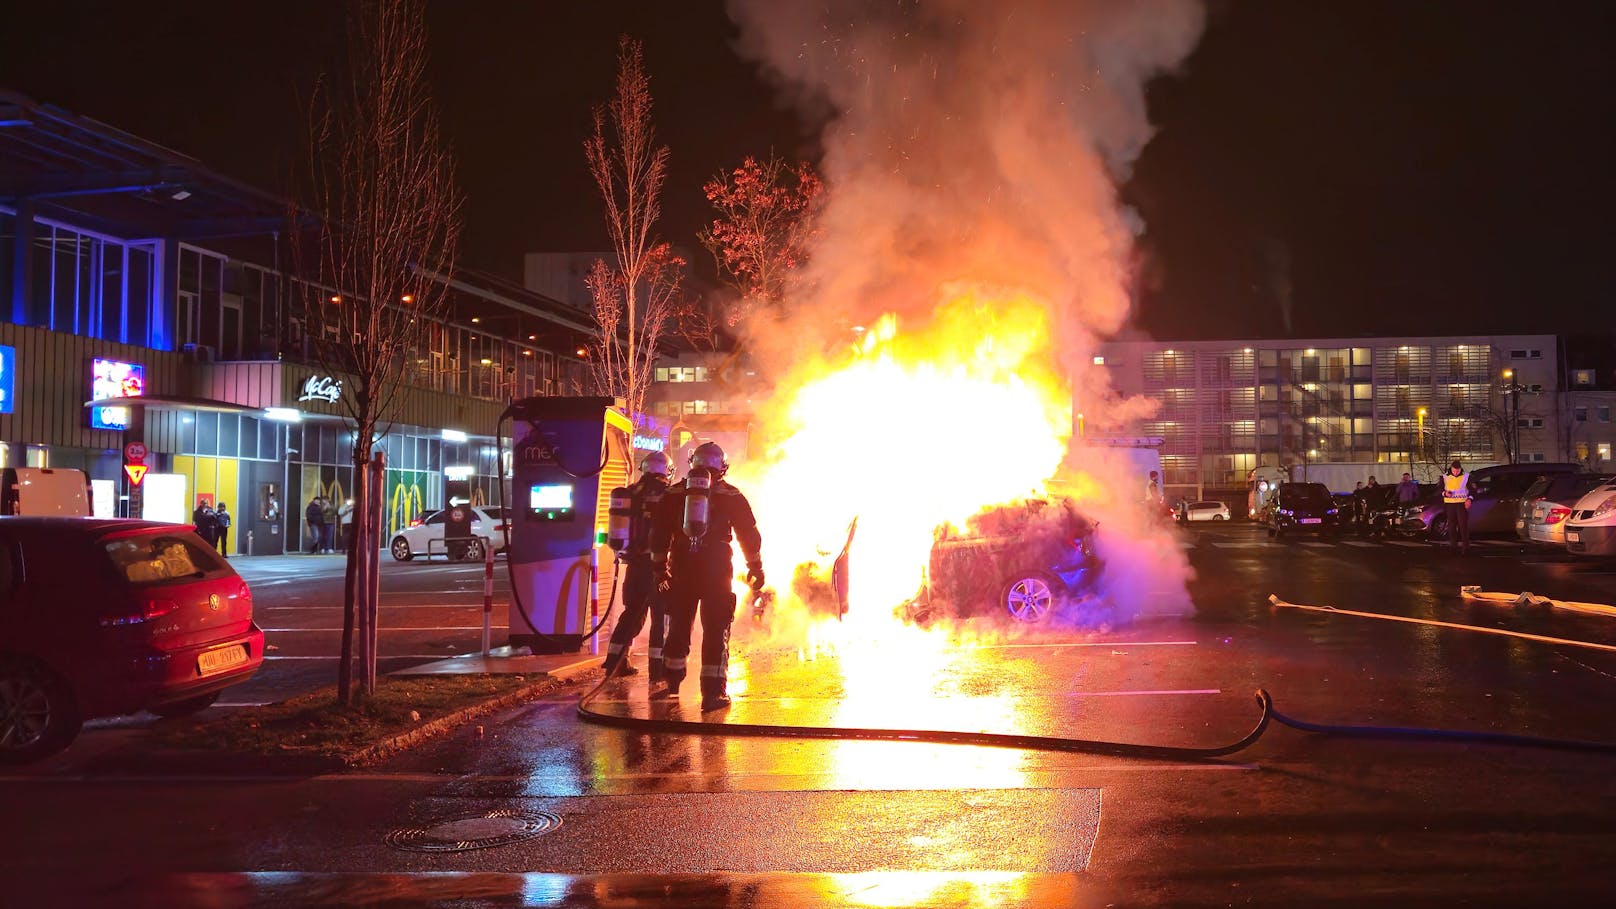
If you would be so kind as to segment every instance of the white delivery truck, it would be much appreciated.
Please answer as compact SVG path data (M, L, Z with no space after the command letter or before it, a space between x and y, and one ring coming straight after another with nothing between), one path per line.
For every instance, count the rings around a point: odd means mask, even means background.
M15 467L4 469L0 476L0 514L81 517L91 516L90 484L84 472L76 469Z

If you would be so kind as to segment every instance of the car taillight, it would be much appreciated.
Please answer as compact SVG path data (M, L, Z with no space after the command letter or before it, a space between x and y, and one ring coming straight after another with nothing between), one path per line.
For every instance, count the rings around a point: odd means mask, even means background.
M243 580L240 584L236 595L238 599L249 602L251 601L251 595L250 588Z
M1567 508L1555 507L1550 510L1545 519L1545 523L1549 525L1557 524L1566 519L1570 516L1571 510Z
M419 518L410 521L408 525L410 527L418 527L423 525L423 520Z
M111 627L141 624L179 610L179 604L171 600L154 599L143 602L139 613L131 611L111 614L103 617L99 623L104 627Z

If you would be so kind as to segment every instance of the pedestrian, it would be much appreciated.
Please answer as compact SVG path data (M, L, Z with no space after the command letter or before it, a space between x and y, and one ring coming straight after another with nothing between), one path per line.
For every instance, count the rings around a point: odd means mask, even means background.
M623 608L612 634L603 666L607 676L631 676L638 673L628 660L631 645L650 615L649 662L649 682L654 686L663 680L663 647L666 625L662 593L658 588L668 581L665 566L654 566L650 547L651 523L668 489L670 462L665 452L652 451L640 461L640 478L630 488L630 514L629 537L620 557L627 563L623 583Z
M309 551L310 554L318 554L321 550L321 546L324 536L324 520L321 496L314 496L310 501L305 511L305 519L312 538Z
M1145 501L1154 506L1165 505L1165 497L1163 488L1159 478L1158 471L1152 470L1149 474L1146 488Z
M353 530L353 518L354 504L353 499L348 498L337 512L340 530L341 545L344 553L352 548Z
M1453 549L1457 540L1462 540L1462 553L1469 554L1469 537L1468 514L1472 499L1469 487L1469 475L1463 471L1460 460L1455 460L1450 464L1448 472L1443 475L1443 498L1449 548Z
M1355 485L1351 500L1351 522L1361 528L1366 519L1367 511L1367 505L1364 482L1358 481Z
M1413 504L1419 497L1418 485L1413 479L1410 473L1404 472L1396 488L1396 498L1399 505L1406 505Z
M207 500L202 499L193 512L193 523L199 537L211 547L217 547L217 526L214 512Z
M692 450L687 478L667 491L653 521L651 546L653 566L664 564L668 573L667 633L663 648L665 684L660 696L676 697L685 674L694 621L699 610L703 631L701 662L702 711L718 710L728 706L727 671L729 634L737 603L732 587L732 538L740 544L747 565L746 580L754 591L761 591L765 580L761 560L761 538L750 504L741 492L723 479L728 466L721 446L706 441ZM704 496L707 501L705 521L698 525L694 508L686 515L687 499L699 503Z
M232 524L232 518L226 502L220 501L214 514L214 518L218 540L218 549L226 559L229 554L229 531Z
M334 553L334 537L337 527L338 513L332 499L328 497L321 497L322 522L322 530L321 551L327 554Z

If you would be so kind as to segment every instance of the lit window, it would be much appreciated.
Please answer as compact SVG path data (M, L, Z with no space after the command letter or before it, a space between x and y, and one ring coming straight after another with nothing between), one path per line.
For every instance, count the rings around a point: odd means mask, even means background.
M1611 443L1598 443L1597 448L1598 458L1602 461L1607 461L1611 460L1612 454L1612 447Z
M660 367L655 369L654 374L654 381L659 382L665 382L669 381L669 369L665 367Z
M1575 385L1583 386L1592 385L1594 382L1594 370L1575 370L1573 374L1573 381Z
M1092 359L1093 365L1105 365L1106 361L1104 356L1095 355Z

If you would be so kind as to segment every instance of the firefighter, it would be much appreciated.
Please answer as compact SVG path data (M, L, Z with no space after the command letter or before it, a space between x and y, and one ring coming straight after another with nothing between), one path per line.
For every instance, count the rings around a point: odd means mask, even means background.
M737 602L731 583L733 559L730 541L739 541L747 566L746 579L754 591L761 591L765 579L760 557L761 539L749 502L741 492L723 479L728 466L722 448L713 442L704 442L692 451L688 477L669 489L652 524L652 561L668 565L667 633L663 650L666 688L662 696L676 697L685 674L694 621L699 612L703 629L701 664L702 711L714 711L728 706L727 683L728 642Z
M631 644L646 622L648 612L651 618L649 645L649 674L653 686L662 679L663 671L663 640L666 626L659 587L665 580L661 566L653 564L650 546L652 520L668 488L671 461L664 452L656 451L647 454L639 463L640 477L629 489L630 512L629 538L621 554L627 565L623 583L623 608L613 632L603 666L608 676L631 676L638 673L628 660Z

